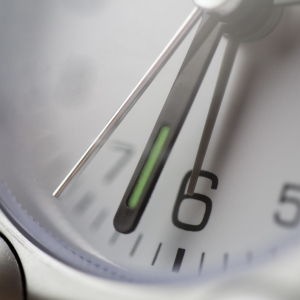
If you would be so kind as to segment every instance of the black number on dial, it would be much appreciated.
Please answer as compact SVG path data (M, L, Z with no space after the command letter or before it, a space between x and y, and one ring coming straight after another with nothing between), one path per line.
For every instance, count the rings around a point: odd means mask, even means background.
M300 186L297 185L287 184L283 187L279 202L283 205L289 205L294 207L295 213L292 219L285 219L280 212L275 212L274 217L275 222L281 226L286 227L294 227L298 225L300 220Z
M198 194L196 193L192 196L185 194L186 187L191 175L192 171L189 171L185 176L180 187L176 201L174 207L172 217L173 224L177 227L184 230L189 231L200 231L204 229L208 223L212 208L212 202L210 198L202 194ZM206 206L204 215L202 221L197 225L193 225L184 223L180 221L178 217L180 208L180 206L185 199L192 199L197 200L203 202ZM218 183L218 179L216 175L212 173L205 171L201 171L198 177L204 177L210 179L212 182L211 189L217 189Z

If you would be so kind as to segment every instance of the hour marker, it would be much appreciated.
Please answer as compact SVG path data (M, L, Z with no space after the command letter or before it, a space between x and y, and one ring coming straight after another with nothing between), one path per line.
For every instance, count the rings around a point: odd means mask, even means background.
M252 262L253 258L253 252L248 252L246 255L247 262L250 263Z
M178 248L174 263L173 267L172 272L179 273L181 266L184 256L185 253L185 249L179 248Z
M111 237L109 241L110 246L111 245L114 245L119 237L120 235L120 233L115 231Z
M271 255L275 256L277 253L277 248L272 248L270 251Z
M93 196L90 194L86 194L76 205L74 208L74 212L79 215L84 213L90 206L93 202Z
M223 270L226 271L228 266L228 261L229 257L228 253L225 253L223 259Z
M151 265L154 265L155 263L161 248L162 244L163 243L160 243L157 249L154 257Z
M108 211L105 209L104 209L99 212L99 213L90 225L90 230L95 231L96 231L100 228L108 214Z
M203 253L202 251L200 262L199 268L199 272L197 273L201 274L201 273L203 266L205 255L204 251Z
M135 253L138 247L143 236L144 235L140 234L137 239L130 253L130 256L134 256Z

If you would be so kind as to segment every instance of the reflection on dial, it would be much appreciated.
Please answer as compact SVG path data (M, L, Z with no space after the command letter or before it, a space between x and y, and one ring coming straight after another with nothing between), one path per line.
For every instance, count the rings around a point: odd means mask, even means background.
M184 178L191 170L212 95L226 40L222 41L163 172L153 193L150 202L136 231L129 235L118 234L113 227L113 217L155 122L174 80L192 36L183 44L75 184L60 200L53 198L51 192L119 105L191 10L192 4L180 1L174 6L174 15L164 27L153 25L151 13L157 13L156 19L160 25L165 23L164 15L167 11L168 3L157 12L158 2L149 4L145 13L142 3L111 1L93 15L80 15L55 2L36 8L47 16L39 30L29 33L31 28L24 19L23 24L15 26L6 38L1 85L1 111L7 112L1 120L0 170L1 177L23 208L49 232L71 245L70 249L80 248L92 254L95 261L106 261L113 273L127 272L129 279L133 274L141 280L167 281L227 272L239 265L251 265L263 256L270 257L277 255L284 246L298 234L298 206L284 199L300 199L297 189L284 188L299 186L300 170L299 161L300 145L295 128L299 128L298 87L300 42L298 38L300 8L290 8L286 10L280 23L274 32L263 40L245 45L240 49L209 147L203 170L218 177L218 186L213 190L211 179L199 175L196 193L210 199L212 206L206 225L194 231L180 228L172 217ZM203 201L187 197L181 203L176 216L181 223L197 227L203 221L208 205ZM81 73L88 84L74 87ZM16 37L26 32L24 45L18 45ZM67 91L76 98L74 103L63 96ZM141 15L123 13L133 7ZM118 24L110 16L118 13ZM82 86L89 87L87 93L81 93ZM160 30L161 34L154 38L151 34ZM120 23L127 27L120 33ZM24 18L34 18L28 12ZM90 270L88 263L83 269ZM281 226L287 223L293 226Z

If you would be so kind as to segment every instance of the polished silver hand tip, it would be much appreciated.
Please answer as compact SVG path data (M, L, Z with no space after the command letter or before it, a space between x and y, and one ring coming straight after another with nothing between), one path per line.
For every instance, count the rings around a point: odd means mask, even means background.
M193 196L197 182L201 169L211 137L215 124L221 104L223 99L226 88L231 72L239 44L237 40L233 39L229 39L227 47L224 56L213 97L209 110L205 125L201 139L198 151L191 176L188 187L187 192L188 195Z

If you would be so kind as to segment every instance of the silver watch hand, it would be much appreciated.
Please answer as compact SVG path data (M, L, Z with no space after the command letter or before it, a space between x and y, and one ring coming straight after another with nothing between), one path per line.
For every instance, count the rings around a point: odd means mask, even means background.
M229 78L234 61L238 46L238 34L235 40L230 40L227 47L215 90L204 129L196 158L191 176L187 190L188 195L192 196L194 192L208 146L216 120ZM246 30L242 29L239 34L244 41L249 41L259 39L269 33L278 21L281 15L282 9L272 9L273 3L267 0L263 3L261 3L261 10L250 17L255 18L257 25L254 22L248 29L245 27ZM246 13L251 6L259 5L260 3L244 0L243 5L250 5L249 7L245 6L243 8ZM213 3L230 4L232 0L219 0ZM205 3L209 0L195 0L195 2ZM281 0L282 3L294 2L296 1L285 1ZM235 0L233 4L238 2L240 0ZM239 27L237 27L237 32L239 32Z
M193 195L201 169L208 146L213 130L218 114L219 110L226 88L231 72L239 44L238 40L234 39L229 39L227 47L224 56L214 93L213 98L209 110L204 129L196 158L187 191L187 194L191 196Z
M150 84L187 35L202 15L202 10L199 8L194 8L191 13L162 52L150 68L120 107L97 137L69 173L59 185L53 193L53 197L59 197L66 188L69 185L76 179L97 153L134 105Z

